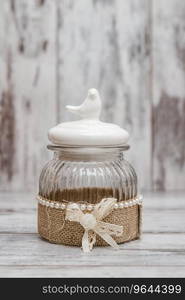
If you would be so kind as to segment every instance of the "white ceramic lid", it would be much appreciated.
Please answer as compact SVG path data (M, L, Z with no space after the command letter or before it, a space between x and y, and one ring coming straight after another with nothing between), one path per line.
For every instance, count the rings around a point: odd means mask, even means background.
M76 121L60 123L60 124L50 129L48 133L49 140L55 145L64 146L118 146L127 144L129 137L128 132L117 125L110 123L106 123L99 120L99 118L101 111L101 100L98 91L93 88L88 90L88 94L86 99L84 101L80 106L65 106L68 110L80 116L81 118L80 120Z

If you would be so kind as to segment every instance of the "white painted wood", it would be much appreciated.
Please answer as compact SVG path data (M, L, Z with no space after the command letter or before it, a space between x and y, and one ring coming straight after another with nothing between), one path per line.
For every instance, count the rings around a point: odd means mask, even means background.
M185 131L184 114L185 116L185 36L184 32L185 24L185 2L180 0L163 0L159 1L153 1L153 106L152 110L153 146L153 186L157 189L162 190L177 190L185 188L185 153L184 149Z
M162 190L177 190L184 189L184 170L185 166L184 139L185 89L184 85L185 73L184 53L185 45L184 32L185 20L184 16L185 6L184 1L174 0L149 1L145 0L116 0L112 1L92 0L31 1L21 0L10 1L0 0L0 130L1 134L0 145L0 190L14 191L19 190L38 190L38 178L42 167L52 155L46 148L47 141L47 130L58 122L76 118L65 111L64 107L67 103L80 104L86 96L87 89L94 86L99 89L103 100L103 108L102 119L111 122L115 122L128 130L131 136L130 143L132 148L125 154L137 171L140 186L145 188L154 188Z
M86 266L88 270L92 266L110 266L108 267L116 266L121 268L125 266L137 266L148 265L155 266L159 265L170 266L185 266L185 235L173 235L170 241L170 235L162 236L164 235L145 235L141 241L133 241L127 244L121 246L119 252L109 247L102 248L97 246L90 254L83 253L82 250L77 247L70 247L61 245L51 244L41 239L35 234L1 234L0 265L23 265L27 266L32 265L42 265L61 266L62 269L65 266Z
M144 200L144 205L146 209L157 209L161 210L170 209L170 210L177 209L185 209L185 194L183 190L179 191L173 191L167 192L167 193L163 191L159 192L143 192Z
M11 1L1 0L0 5L0 95L2 100L0 104L0 124L1 138L0 147L1 151L0 160L0 168L1 170L0 183L1 190L31 190L36 189L38 182L38 177L42 166L49 158L49 152L46 148L47 140L47 131L56 121L56 57L55 53L56 49L55 43L56 37L56 18L55 1L28 1L24 0L18 1Z
M185 267L185 251L184 208L184 193L164 193L146 194L148 200L145 205L144 218L145 219L144 232L141 239L120 245L120 250L116 251L109 247L95 247L90 254L84 254L80 248L60 245L52 244L40 238L36 232L36 211L32 207L34 203L32 194L17 193L17 194L4 193L0 195L0 209L1 215L0 222L0 276L14 277L37 277L41 276L50 277L102 277L131 277L135 276L146 277L154 276L155 277L184 277Z
M161 211L155 210L150 211L146 210L144 211L143 220L143 231L146 233L165 233L169 232L174 233L185 233L185 210L178 210L180 209L170 210L166 209ZM4 232L17 233L21 232L28 233L32 233L37 232L37 211L32 209L24 209L24 208L17 211L13 211L10 209L1 211L2 215L0 219L0 232Z
M171 277L169 278L178 277L184 277L185 271L185 267L183 266L166 266L145 266L132 266L124 265L123 267L115 266L104 266L100 265L88 267L82 265L78 266L41 266L14 266L6 266L2 265L0 269L0 276L13 277L56 277L60 278L62 277L67 278L74 277L76 278L85 276L87 278L96 277L96 278L100 277L117 278L121 277L126 278L131 277Z
M59 39L59 82L60 104L60 120L65 121L76 117L65 110L65 104L79 105L85 99L88 88L94 87L99 89L103 102L103 108L102 119L111 122L115 122L128 130L131 136L130 142L131 148L126 155L135 167L138 174L141 187L150 188L150 170L151 155L150 146L150 45L150 10L149 12L150 5L149 1L143 0L138 1L136 0L94 1L79 0L77 1L60 1L59 12L60 16ZM147 173L147 177L142 175Z

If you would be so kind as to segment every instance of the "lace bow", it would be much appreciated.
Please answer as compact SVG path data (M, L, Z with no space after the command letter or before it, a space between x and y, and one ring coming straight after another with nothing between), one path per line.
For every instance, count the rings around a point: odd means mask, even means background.
M102 220L111 213L114 208L114 206L118 199L112 198L106 198L101 200L101 202L95 205L94 209L92 213L85 213L81 210L79 206L75 204L69 204L66 210L66 215L65 219L70 221L74 221L80 223L83 227L85 231L84 232L82 240L82 248L84 252L90 252L92 249L96 241L96 233L105 241L111 246L116 249L120 248L119 247L115 240L112 237L113 235L117 237L122 235L123 231L123 226L121 226L104 222Z

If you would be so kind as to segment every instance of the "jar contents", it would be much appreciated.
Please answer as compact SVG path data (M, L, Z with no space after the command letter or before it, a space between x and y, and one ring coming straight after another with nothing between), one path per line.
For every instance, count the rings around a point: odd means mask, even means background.
M126 196L122 191L122 193L117 189L114 190L110 188L99 188L91 187L93 188L69 189L65 189L61 190L59 189L51 192L47 195L42 195L42 193L38 193L42 196L53 201L57 201L62 202L62 201L73 202L90 203L94 204L100 202L101 199L106 198L113 197L119 200L118 201L118 202L130 199L130 197ZM136 190L134 194L133 192L132 198L136 197Z

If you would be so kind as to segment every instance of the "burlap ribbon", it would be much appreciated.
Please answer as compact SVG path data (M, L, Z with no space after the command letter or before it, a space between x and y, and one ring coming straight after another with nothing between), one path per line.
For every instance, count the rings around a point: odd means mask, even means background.
M111 235L121 236L123 232L123 226L121 226L104 222L102 220L111 213L114 208L117 199L113 198L106 198L102 199L100 203L96 204L92 213L85 213L81 210L79 206L74 203L67 206L66 211L66 215L65 219L70 221L79 222L83 227L85 231L84 232L82 240L82 248L84 252L90 252L92 249L96 241L96 233L111 246L116 249L120 248Z

